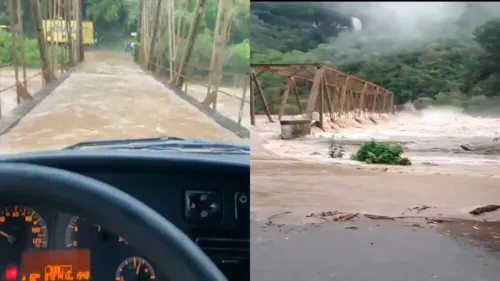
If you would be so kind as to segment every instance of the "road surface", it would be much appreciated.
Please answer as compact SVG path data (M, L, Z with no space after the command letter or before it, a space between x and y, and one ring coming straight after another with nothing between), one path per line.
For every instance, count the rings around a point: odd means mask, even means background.
M364 222L342 223L333 223L297 226L278 226L274 224L269 226L262 222L252 221L251 253L252 257L251 270L251 280L260 281L282 281L327 280L344 281L348 280L371 281L427 281L431 280L442 281L498 281L500 274L500 244L490 241L467 239L459 237L465 228L474 231L467 223L460 229L443 226L433 229L426 227L413 227L407 223Z
M139 68L127 54L104 52L91 52L86 54L85 62L51 94L31 111L12 129L0 137L0 153L10 153L58 149L82 141L124 138L140 138L164 136L172 136L238 143L243 142L235 134L225 129L206 115L182 99Z

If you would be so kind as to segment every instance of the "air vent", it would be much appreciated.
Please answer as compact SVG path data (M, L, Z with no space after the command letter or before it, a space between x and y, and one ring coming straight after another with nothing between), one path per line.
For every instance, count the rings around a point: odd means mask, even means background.
M245 260L250 258L250 244L249 240L243 239L212 238L197 238L196 243L210 258L218 260Z

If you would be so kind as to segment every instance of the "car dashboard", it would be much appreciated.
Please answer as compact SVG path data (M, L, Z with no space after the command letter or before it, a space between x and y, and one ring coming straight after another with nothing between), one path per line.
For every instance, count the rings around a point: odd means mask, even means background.
M52 167L77 173L111 185L135 197L159 213L182 231L196 243L230 280L249 280L250 258L249 232L250 210L249 206L250 170L248 155L216 155L191 153L134 151L109 151L97 150L64 151L6 156L0 157L0 163L25 163ZM112 281L152 280L169 281L168 277L156 272L155 265L142 256L140 252L127 243L126 233L111 234L101 222L89 221L78 214L72 214L33 202L25 202L20 197L18 202L9 206L0 206L0 270L5 281L58 281L87 280Z

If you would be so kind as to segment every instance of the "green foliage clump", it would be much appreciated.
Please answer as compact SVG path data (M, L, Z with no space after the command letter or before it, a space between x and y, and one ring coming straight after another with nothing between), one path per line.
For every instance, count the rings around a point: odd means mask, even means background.
M364 144L356 153L352 155L352 159L355 160L365 162L369 164L381 164L402 165L406 166L411 165L411 161L407 158L400 157L403 152L403 148L398 145L393 146L379 143L373 141Z

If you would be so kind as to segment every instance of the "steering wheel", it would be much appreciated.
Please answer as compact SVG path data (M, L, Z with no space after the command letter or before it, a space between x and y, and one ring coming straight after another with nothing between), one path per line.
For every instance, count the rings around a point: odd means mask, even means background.
M173 281L227 281L227 279L207 256L184 233L162 216L142 202L114 187L91 178L63 170L29 164L13 163L1 163L0 168L0 205L6 205L19 204L20 199L25 204L35 203L47 205L59 210L71 213L75 213L106 226L112 233L124 234L128 243L136 248L149 260L154 263L158 270Z

